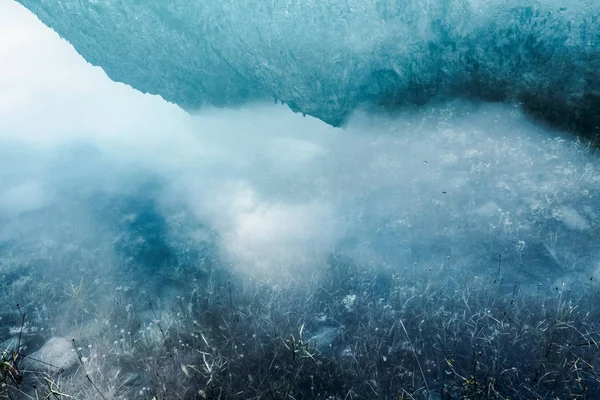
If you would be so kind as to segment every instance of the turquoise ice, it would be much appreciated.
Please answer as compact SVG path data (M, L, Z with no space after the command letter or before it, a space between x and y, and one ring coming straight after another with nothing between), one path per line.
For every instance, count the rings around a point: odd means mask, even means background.
M600 3L588 0L563 1L475 0L250 0L242 2L234 0L143 0L18 0L67 40L91 63L102 67L113 80L124 82L144 92L156 94L191 111L204 106L236 106L255 100L275 100L287 103L293 110L314 116L334 125L342 125L350 113L358 107L382 106L394 110L406 105L422 104L438 98L473 97L494 101L514 101L522 103L527 111L549 122L590 135L599 130L600 118L595 111L600 105Z

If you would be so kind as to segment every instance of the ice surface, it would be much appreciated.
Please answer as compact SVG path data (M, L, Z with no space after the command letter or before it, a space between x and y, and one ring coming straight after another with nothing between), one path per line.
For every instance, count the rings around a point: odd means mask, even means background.
M76 0L65 2L50 0L18 0L67 40L91 63L102 67L113 80L124 82L142 91L157 94L187 109L195 109L205 105L232 106L258 99L275 99L287 103L292 109L315 116L334 125L342 124L356 107L375 105L395 109L408 104L421 104L437 97L473 96L489 100L517 100L530 112L545 120L592 136L599 130L600 118L595 111L600 107L600 3L589 0L543 0L539 1L505 0L340 0L318 1L311 0L187 1Z
M22 335L22 353L70 370L54 373L44 365L23 362L28 382L12 390L9 377L0 397L33 398L51 382L32 387L33 377L50 378L60 392L76 398L157 398L196 395L208 398L260 397L272 389L274 398L286 397L292 384L301 398L396 398L406 388L414 398L425 398L423 382L456 398L473 368L473 348L481 348L477 377L490 377L502 370L493 390L528 399L536 391L554 388L552 398L567 398L585 383L589 393L598 392L596 375L585 374L579 383L572 372L596 355L592 346L570 346L598 338L598 283L600 276L600 167L596 153L525 118L517 105L455 100L387 116L357 111L342 130L275 104L254 104L235 109L207 109L192 116L171 104L111 81L98 69L86 64L65 41L59 39L15 1L0 0L0 263L0 339L12 350ZM453 360L451 376L436 366L451 355ZM547 359L540 363L540 343L552 342ZM534 373L541 369L560 373L540 376L536 384ZM416 359L424 368L421 379L415 371ZM578 356L582 363L564 364ZM23 15L10 14L10 6Z

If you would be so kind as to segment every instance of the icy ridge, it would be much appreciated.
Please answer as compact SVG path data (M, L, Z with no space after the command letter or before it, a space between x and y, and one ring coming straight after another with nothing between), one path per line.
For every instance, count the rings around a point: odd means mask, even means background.
M597 131L600 121L596 111L600 106L600 4L591 1L441 0L249 0L242 3L235 0L153 0L18 0L67 40L91 63L102 67L113 80L125 82L142 91L158 94L190 111L206 105L233 106L255 100L274 99L285 102L294 110L315 116L334 125L340 125L356 107L375 105L394 109L405 105L422 104L439 97L475 96L487 100L508 100L521 102L527 110L548 121L589 134Z

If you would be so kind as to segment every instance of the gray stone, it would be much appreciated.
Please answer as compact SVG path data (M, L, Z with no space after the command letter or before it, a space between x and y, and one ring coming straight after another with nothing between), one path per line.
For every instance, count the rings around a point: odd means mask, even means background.
M333 343L334 339L338 336L339 332L338 328L327 326L325 326L316 331L314 335L308 340L308 343L315 346L318 350L322 351L326 349Z
M78 361L78 357L72 343L72 340L64 337L53 337L46 342L41 349L30 355L26 358L26 365L28 369L42 370L51 373L59 372L61 370L66 370L76 365Z
M126 374L123 380L123 385L126 386L142 386L144 380L143 376L137 373L131 372Z

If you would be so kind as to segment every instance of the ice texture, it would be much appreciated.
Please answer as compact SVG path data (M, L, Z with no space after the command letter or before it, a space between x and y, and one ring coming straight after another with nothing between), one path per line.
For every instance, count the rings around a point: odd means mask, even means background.
M118 0L18 0L74 46L90 63L101 66L113 80L124 82L144 92L156 94L190 111L205 106L234 106L257 100L275 100L287 103L293 110L314 116L334 125L342 125L350 113L358 107L381 107L393 109L449 97L477 97L485 100L521 102L527 111L549 122L593 136L600 127L600 38L600 3L595 0L317 0Z

